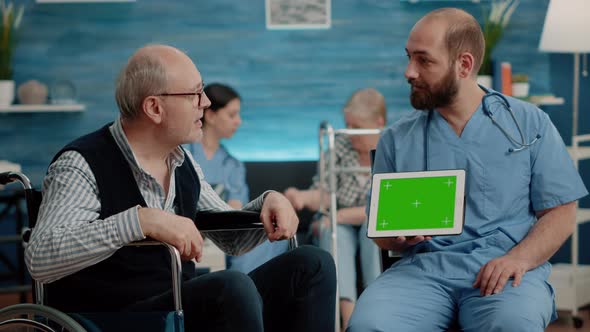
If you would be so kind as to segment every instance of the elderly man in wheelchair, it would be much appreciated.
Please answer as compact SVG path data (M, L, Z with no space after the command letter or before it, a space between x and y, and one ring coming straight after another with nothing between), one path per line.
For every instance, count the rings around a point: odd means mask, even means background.
M328 253L312 247L300 247L273 259L247 275L233 271L221 271L195 277L193 260L201 260L203 240L199 228L197 211L226 211L232 209L218 197L206 181L199 166L181 145L201 139L201 117L210 103L203 90L204 84L199 72L189 57L177 49L163 45L150 45L139 49L130 59L118 78L115 94L121 115L116 121L65 146L53 159L43 185L43 197L36 226L26 249L26 263L33 278L46 284L48 305L66 312L115 311L127 313L171 309L174 300L170 285L170 257L159 247L137 248L128 244L148 238L173 246L182 256L182 301L186 331L332 331L334 326L335 282L334 263ZM268 238L272 241L292 238L296 232L298 220L288 200L276 192L268 191L245 206L244 210L259 211L263 229L254 229L210 232L206 235L227 254L234 255L245 253Z

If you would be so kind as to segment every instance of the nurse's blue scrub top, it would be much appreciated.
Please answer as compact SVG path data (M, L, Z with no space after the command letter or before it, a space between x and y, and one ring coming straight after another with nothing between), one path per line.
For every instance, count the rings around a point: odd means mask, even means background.
M518 152L508 152L508 148L517 148L483 112L480 105L466 125L460 138L438 112L433 113L428 132L428 150L429 170L466 169L466 204L464 232L455 236L439 236L410 248L404 255L407 259L401 260L400 264L414 264L425 270L449 278L474 279L482 266L490 260L503 255L524 238L536 220L535 212L554 207L579 199L588 193L567 151L560 135L546 114L534 106L507 96L527 142L531 142L538 133L542 137L530 147ZM412 171L422 171L426 169L424 132L428 117L427 112L415 111L397 122L382 133L377 149L374 165L374 173ZM520 142L520 136L518 130L508 111L491 97L487 102L497 121L509 134ZM546 263L533 271L540 277L546 279L550 271L550 265Z
M245 178L245 168L242 162L231 156L223 146L220 146L210 160L207 159L201 144L190 144L190 149L195 160L201 167L205 176L205 180L217 191L219 196L225 201L234 200L238 200L244 205L249 202L249 190Z
M205 180L212 185L222 199L226 201L233 200L239 200L244 205L249 202L249 190L246 181L244 164L229 154L223 146L220 146L211 159L207 160L201 144L194 144L190 145L190 148L195 160L201 167L205 176ZM287 251L288 249L288 241L279 241L271 243L267 240L244 255L238 256L228 256L226 262L229 269L240 271L244 273L248 273L269 260Z

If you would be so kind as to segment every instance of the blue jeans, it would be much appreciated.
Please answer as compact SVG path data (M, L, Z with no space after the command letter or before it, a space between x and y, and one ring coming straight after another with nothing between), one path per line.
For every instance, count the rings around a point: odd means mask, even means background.
M240 256L226 256L227 269L235 270L244 273L248 273L275 257L280 255L288 251L289 240L271 242L267 239L266 241L245 254Z
M360 252L360 263L363 277L362 284L365 289L370 283L378 277L380 273L380 262L379 249L373 241L367 237L367 225L364 223L358 226L342 224L338 224L337 229L337 252L338 258L337 262L338 274L339 295L341 299L347 299L354 302L357 298L357 280L356 261L355 261L357 250ZM320 247L331 252L331 233L329 228L321 226L319 242Z
M330 332L334 330L336 281L334 261L329 254L318 248L310 246L302 246L272 259L246 275L240 272L227 270L210 273L184 281L182 288L182 302L185 315L185 331L214 331L219 332L232 331L256 332L260 331L275 332ZM125 311L149 311L154 310L169 311L173 303L172 292L168 292L152 297L128 307Z

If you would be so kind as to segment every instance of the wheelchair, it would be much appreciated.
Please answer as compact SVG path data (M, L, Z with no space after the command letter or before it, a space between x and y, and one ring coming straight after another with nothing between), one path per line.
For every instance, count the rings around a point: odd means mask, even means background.
M72 332L127 331L132 330L178 332L184 331L184 319L181 300L182 268L180 255L177 249L166 243L150 240L146 240L127 244L133 247L144 247L163 246L170 253L171 271L171 279L174 310L170 312L141 313L129 312L101 313L64 313L45 304L45 289L43 283L33 280L33 294L34 304L17 304L6 307L0 310L0 331L19 331L19 327L26 331L67 331ZM203 233L215 231L229 231L259 229L263 228L259 213L248 211L234 211L208 212L198 212L195 221L197 228ZM23 185L28 216L29 227L21 233L23 243L28 243L32 230L35 226L42 197L41 192L33 188L29 179L22 172L5 172L0 174L0 185L18 182ZM298 247L296 236L289 240L289 250ZM133 321L132 326L121 326L126 321Z

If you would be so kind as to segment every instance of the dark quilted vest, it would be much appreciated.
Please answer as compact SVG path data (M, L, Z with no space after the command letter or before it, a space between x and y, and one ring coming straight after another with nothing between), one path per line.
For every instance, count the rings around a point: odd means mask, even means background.
M124 247L118 250L110 257L94 265L47 285L47 300L48 304L61 310L71 312L96 311L115 311L136 302L164 292L171 289L170 257L167 250L161 246L155 247ZM133 176L131 168L112 136L107 125L97 131L82 137L65 146L54 158L52 163L65 151L73 150L79 152L89 164L97 183L101 205L99 221L137 205L146 206L144 199ZM200 189L199 178L185 154L185 162L175 170L176 197L174 202L179 214L194 220ZM194 266L192 262L183 262L183 279L194 277Z

